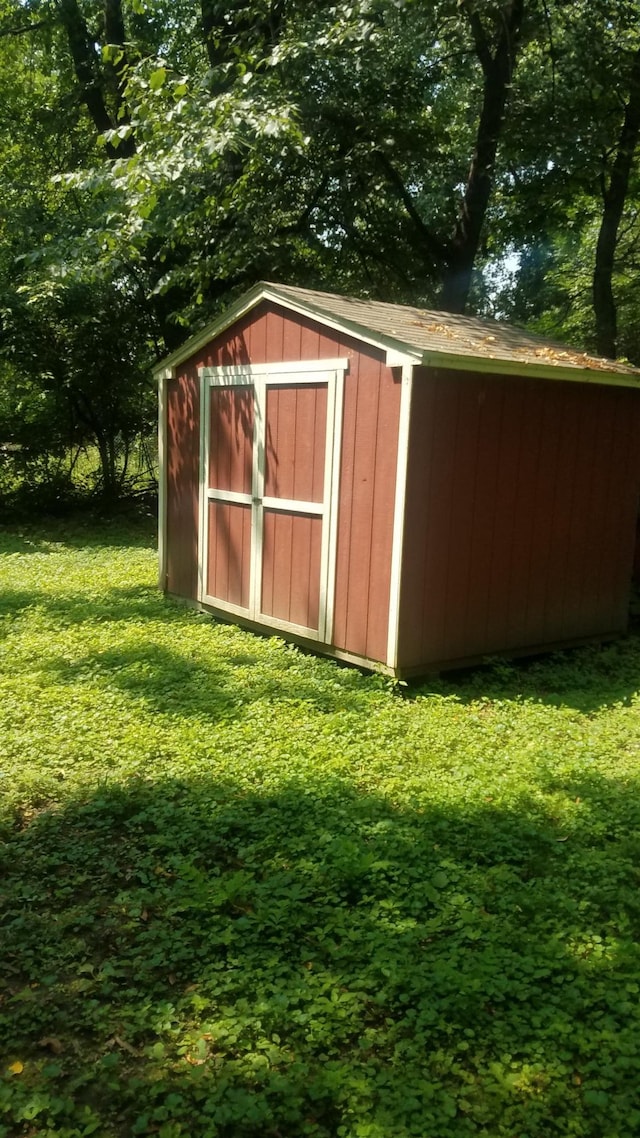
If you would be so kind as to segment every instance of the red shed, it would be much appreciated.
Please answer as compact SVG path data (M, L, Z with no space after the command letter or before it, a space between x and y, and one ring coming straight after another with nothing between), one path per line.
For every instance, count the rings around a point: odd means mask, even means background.
M336 657L401 676L474 662L492 653L524 653L622 632L626 628L640 473L640 372L623 365L582 355L502 324L261 282L205 330L164 361L157 373L160 385L160 581L163 589L218 615L260 630L268 629Z

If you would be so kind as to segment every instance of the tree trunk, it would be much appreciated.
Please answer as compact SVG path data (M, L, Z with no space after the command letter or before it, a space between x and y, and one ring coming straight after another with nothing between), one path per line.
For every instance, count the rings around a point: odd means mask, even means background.
M110 87L113 104L113 117L120 123L129 123L130 119L125 100L125 92L128 66L126 30L121 0L104 0L104 44L117 46L121 53L120 58L109 62L106 66L106 70L111 79ZM129 156L135 150L133 138L123 140L118 149L118 153Z
M603 196L604 202L602 218L597 242L593 280L593 302L596 326L596 346L598 354L611 358L617 358L617 312L613 289L613 273L619 228L626 200L631 170L640 132L640 48L634 57L630 80L629 94L608 187L604 185Z
M114 501L118 495L117 465L115 449L115 441L108 431L96 431L96 440L99 456L102 485L102 497L107 502Z
M83 15L76 0L59 0L58 7L59 18L66 33L75 73L83 100L98 133L102 134L120 125L110 114L105 93L104 76L102 72L100 56ZM112 158L131 155L136 150L132 139L126 139L117 147L110 143L106 145L107 154ZM119 1L107 0L105 8L105 22L109 27L109 32L117 32ZM124 27L122 23L122 38L124 43Z
M464 196L451 242L440 301L441 307L448 311L464 313L470 289L473 269L479 248L481 232L493 186L495 158L505 119L506 107L520 42L525 0L511 0L502 10L502 22L496 49L492 52L487 34L477 11L464 3L470 23L476 50L484 75L482 108Z

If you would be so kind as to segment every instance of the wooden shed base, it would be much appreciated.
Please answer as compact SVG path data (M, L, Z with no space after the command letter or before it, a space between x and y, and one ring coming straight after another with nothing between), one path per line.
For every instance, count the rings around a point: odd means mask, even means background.
M263 637L277 637L287 642L292 643L316 655L326 656L355 666L364 670L376 672L399 680L435 676L443 672L460 670L487 665L498 659L512 660L538 656L577 647L612 641L620 638L626 634L626 629L613 630L582 637L503 650L481 655L439 660L407 668L392 668L386 664L315 641L238 616L231 617L227 612L176 594L166 593L169 598L179 604L207 614L224 624L239 626Z
M617 640L625 636L627 630L608 631L583 637L555 641L547 643L495 651L481 655L435 661L414 667L397 669L395 678L406 679L433 676L442 673L490 665L497 660L511 660L532 658L570 649L600 644Z

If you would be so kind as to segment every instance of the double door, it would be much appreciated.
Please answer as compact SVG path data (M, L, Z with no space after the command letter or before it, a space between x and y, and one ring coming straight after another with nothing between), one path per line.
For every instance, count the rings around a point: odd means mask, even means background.
M200 600L220 610L330 644L333 618L342 387L346 360L255 367L205 368L201 371L202 428L201 451Z

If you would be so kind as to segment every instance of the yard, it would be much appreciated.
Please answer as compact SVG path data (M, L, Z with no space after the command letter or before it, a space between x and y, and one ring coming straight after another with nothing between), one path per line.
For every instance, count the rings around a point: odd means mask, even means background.
M159 596L151 526L62 524L0 535L0 1137L209 1138L541 1138L635 1138L640 1129L640 637L514 666L501 663L448 679L402 688L200 616Z

